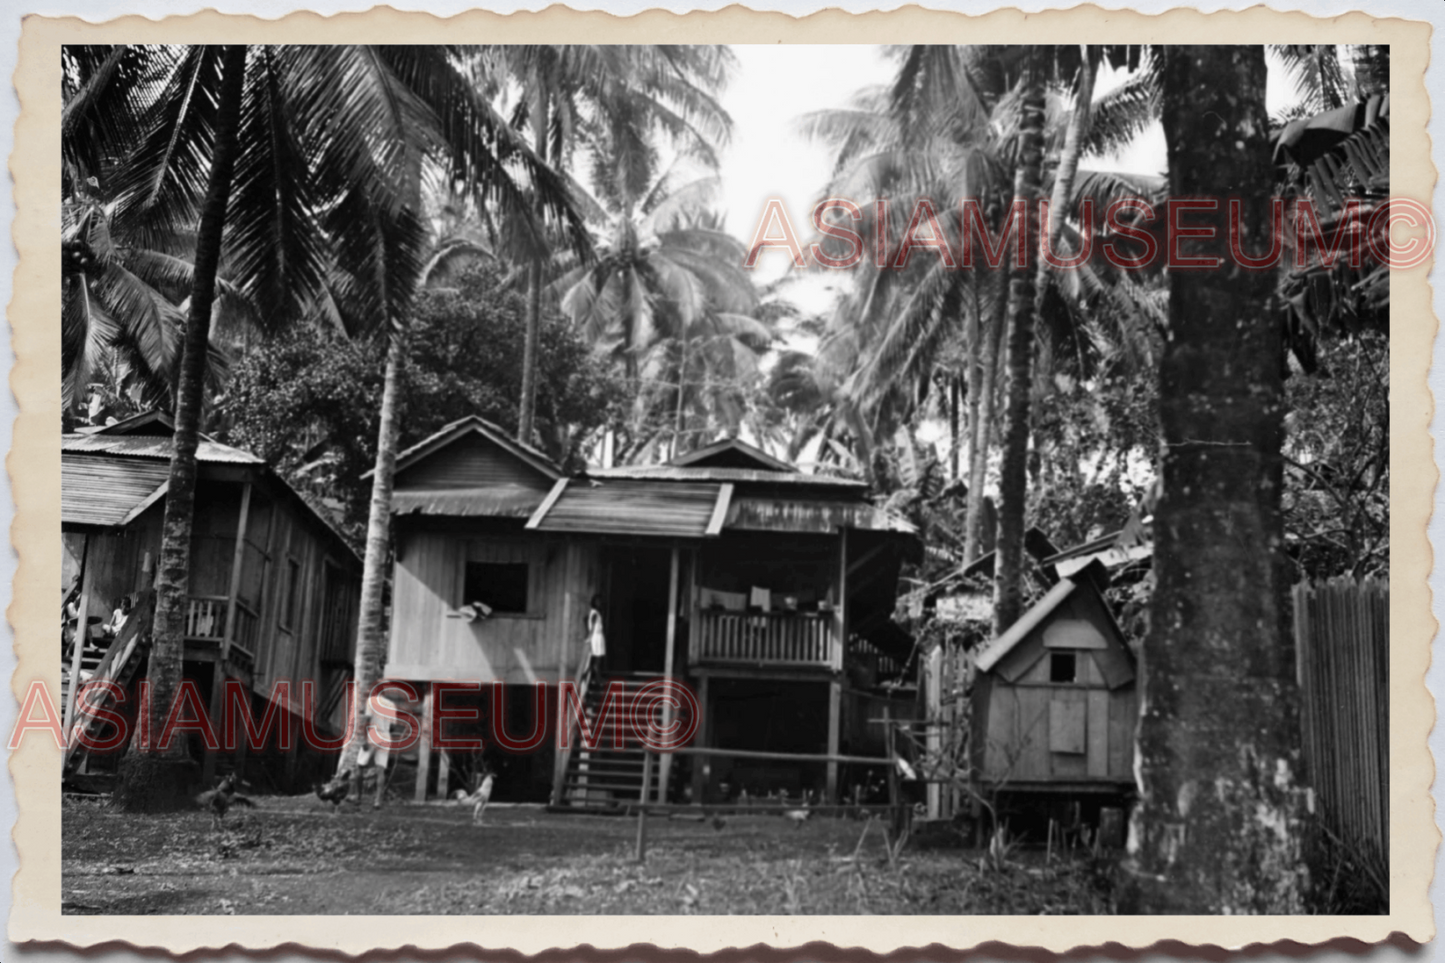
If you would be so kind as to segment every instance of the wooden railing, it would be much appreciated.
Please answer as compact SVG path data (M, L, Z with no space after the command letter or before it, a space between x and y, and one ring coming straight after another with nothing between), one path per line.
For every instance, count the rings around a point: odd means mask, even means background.
M225 633L228 599L223 596L193 596L188 599L185 626L185 634L187 638L214 640L221 640Z
M185 623L185 634L187 638L221 643L225 636L227 614L229 599L224 596L190 596L188 602ZM236 603L236 618L231 647L231 656L249 667L254 664L259 632L259 616L243 602Z
M706 610L699 613L698 626L691 645L691 660L694 664L713 663L780 664L841 668L842 651L836 640L835 620L827 613L807 614L788 612L758 613Z

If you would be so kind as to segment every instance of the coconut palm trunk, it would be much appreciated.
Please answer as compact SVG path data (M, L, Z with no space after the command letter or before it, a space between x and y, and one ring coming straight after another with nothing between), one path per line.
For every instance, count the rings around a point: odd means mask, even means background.
M1005 294L1009 284L1008 268L1005 264L997 272L994 282L996 286L991 317L981 333L978 365L977 408L972 412L968 490L966 505L965 538L965 556L968 561L976 559L982 552L984 518L983 511L990 441L992 437L998 363L1005 329L1007 325Z
M158 739L181 681L189 584L191 536L197 471L196 457L215 286L236 159L247 50L245 45L232 45L224 52L212 159L207 190L198 225L190 302L185 329L174 416L174 452L170 463L156 586L157 601L148 666L151 700L148 709L152 739ZM190 776L183 740L177 740L164 754L135 743L123 766L115 800L130 811L164 811L184 801Z
M527 444L533 443L537 389L542 289L544 281L544 264L539 254L528 268L528 295L523 354L523 365L517 436L518 440ZM540 78L533 78L537 88L537 100L532 118L534 149L540 163L547 164L547 132L550 104L545 82Z
M1021 607L1021 586L1032 372L1037 285L1035 273L1026 268L1014 272L1010 280L1007 317L1007 365L1009 377L1001 475L995 591L995 632L1001 632L1018 619ZM1044 77L1041 50L1031 46L1025 56L1020 128L1020 158L1015 177L1014 197L1027 205L1022 227L1026 234L1026 252L1037 257L1038 219L1037 199L1040 195L1044 121Z
M354 659L355 665L356 699L351 708L352 726L337 772L354 768L354 798L361 801L361 770L354 766L366 738L368 694L381 676L381 664L385 648L384 597L390 552L390 517L399 432L400 377L407 350L405 331L394 331L390 335L380 416L377 454L373 475L359 609L358 633Z
M1299 913L1305 911L1298 709L1293 648L1288 637L1282 523L1282 346L1272 302L1274 274L1240 268L1229 256L1222 222L1214 239L1182 253L1223 257L1221 268L1169 273L1169 327L1160 370L1161 494L1154 513L1154 570L1157 580L1143 652L1144 676L1136 761L1140 798L1134 814L1120 910L1127 913ZM1266 63L1262 46L1190 46L1165 50L1163 118L1172 195L1246 198L1246 250L1268 250L1268 205L1273 185L1265 99Z

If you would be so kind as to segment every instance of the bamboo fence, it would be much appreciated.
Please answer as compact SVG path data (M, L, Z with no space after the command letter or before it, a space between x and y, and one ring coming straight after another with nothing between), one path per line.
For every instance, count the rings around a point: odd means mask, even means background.
M1294 616L1306 765L1326 827L1371 868L1388 880L1389 768L1389 587L1387 581L1341 577L1321 583L1294 586Z

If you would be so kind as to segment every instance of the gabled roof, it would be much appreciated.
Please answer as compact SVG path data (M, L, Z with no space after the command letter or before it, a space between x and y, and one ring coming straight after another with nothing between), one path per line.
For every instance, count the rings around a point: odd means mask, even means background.
M736 438L727 438L672 459L666 464L676 467L688 467L745 468L772 472L795 473L799 470L794 466Z
M174 432L174 423L171 416L159 410L149 410L122 420L103 425L78 428L77 432L83 434L114 434L119 435L134 434L169 435ZM202 438L209 437L202 434Z
M62 434L61 447L63 453L108 454L124 457L157 459L168 461L174 456L174 442L171 436L143 434L113 434L102 431L88 434ZM220 443L203 436L198 443L196 457L198 462L213 464L263 465L265 461L250 452Z
M479 416L471 415L450 423L399 454L395 470L398 474L430 455L471 434L480 435L554 481L563 477L561 469L542 451L511 437L497 425ZM369 477L373 472L367 472L362 478Z
M749 469L732 467L682 466L668 464L656 466L624 466L605 469L590 469L588 475L598 479L642 479L678 482L725 482L821 489L840 492L864 492L868 487L866 482L831 476L779 471L771 469Z
M162 413L152 412L86 433L62 434L62 524L113 527L127 525L167 494L170 462L174 454L174 436L133 432L137 428L160 427L170 429L171 419ZM361 561L333 520L270 468L266 461L248 451L218 442L202 433L195 453L199 464L238 466L255 469L259 475L274 483L326 529L349 555Z
M1077 591L1094 592L1116 640L1123 644L1124 637L1102 597L1090 587L1092 583L1079 579L1063 578L1055 585L1011 626L981 650L976 658L976 664L979 671L986 672L992 669L1009 653Z
M165 494L169 473L169 463L161 460L62 452L61 523L69 525L112 527L125 524Z

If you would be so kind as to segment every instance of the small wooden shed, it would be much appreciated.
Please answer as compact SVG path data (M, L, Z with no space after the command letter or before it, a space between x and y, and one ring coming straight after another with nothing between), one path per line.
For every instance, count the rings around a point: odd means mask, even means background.
M303 710L302 682L315 682L314 720L321 731L335 734L345 725L344 686L351 674L362 562L333 525L255 455L202 435L198 447L183 672L198 684L213 719L221 718L223 682L237 679L252 696L257 719L267 710L277 682L289 682L284 724L299 732ZM126 686L138 680L148 643L149 621L142 618L129 632L107 637L93 624L107 620L122 597L137 603L152 598L173 445L173 424L164 413L148 412L120 422L61 436L62 614L61 679L67 727L75 711L71 679L107 678ZM297 737L288 752L251 760L265 768L275 786L301 788L309 785ZM115 765L118 755L92 755L73 747L66 757L66 772L104 773ZM203 762L203 780L209 784L222 758L208 751ZM67 602L76 609L76 627L66 617ZM128 713L136 703L132 693L120 709ZM246 765L244 751L237 752L235 765Z
M972 700L972 752L974 765L986 787L1050 793L1125 792L1133 786L1134 725L1137 715L1136 660L1088 569L1058 582L1008 630L978 653Z

